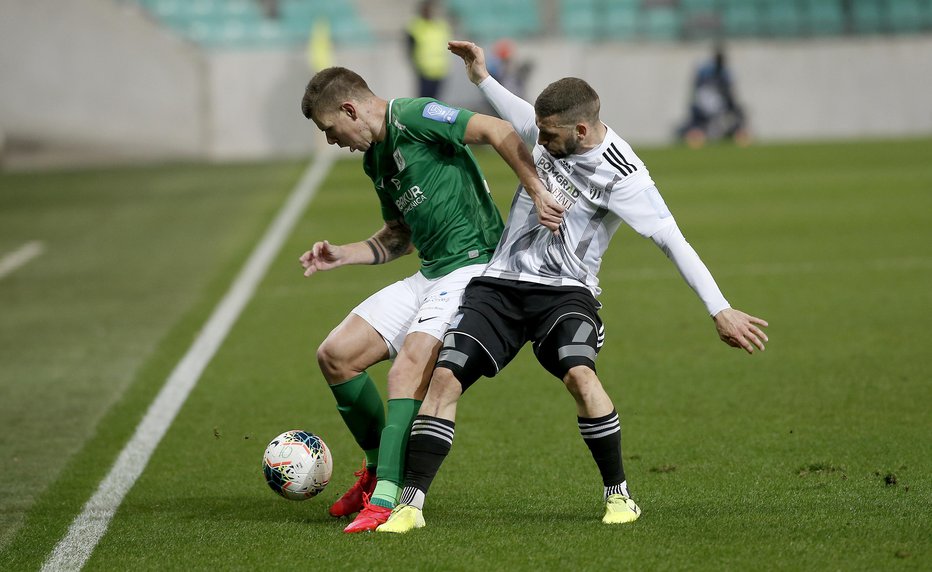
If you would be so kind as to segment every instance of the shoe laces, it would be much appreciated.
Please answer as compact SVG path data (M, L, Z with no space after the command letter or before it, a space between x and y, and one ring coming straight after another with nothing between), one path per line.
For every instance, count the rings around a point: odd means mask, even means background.
M389 511L394 512L394 509L390 509L382 506L370 503L371 496L369 494L363 493L363 508L360 512L360 514L365 512L382 513L384 514L385 511Z
M364 480L368 473L368 471L365 460L361 469L353 473L356 478L357 476L357 480L351 488L350 491L363 489L364 485Z
M362 493L363 503L363 509L361 510L365 511L370 510L371 505L369 501L370 501L370 495L364 492Z

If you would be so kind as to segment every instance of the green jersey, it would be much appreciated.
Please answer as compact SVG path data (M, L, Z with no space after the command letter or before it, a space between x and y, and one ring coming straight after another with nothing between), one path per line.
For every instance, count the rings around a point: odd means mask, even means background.
M488 262L502 233L503 222L489 192L487 184L475 158L464 142L467 123L474 113L467 110L450 107L428 98L398 98L387 103L385 139L375 143L364 154L364 170L373 182L381 203L383 219L387 221L402 219L411 230L413 243L419 252L422 274L431 279L443 276L466 265Z

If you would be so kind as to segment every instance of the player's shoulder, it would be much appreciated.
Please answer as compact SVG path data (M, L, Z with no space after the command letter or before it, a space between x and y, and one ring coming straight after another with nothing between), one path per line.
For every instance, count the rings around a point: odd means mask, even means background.
M629 143L621 137L609 127L606 136L598 150L598 164L594 177L610 180L613 187L618 185L629 186L633 184L639 187L652 184L647 168L643 161L635 152Z
M630 144L608 126L605 138L600 148L603 163L614 164L620 163L626 164L632 161L641 162L639 158Z
M447 104L432 98L400 98L393 101L391 117L403 123L418 124L424 125L426 121L452 124L457 122L458 117L468 118L473 112Z
M630 144L624 139L608 125L606 125L606 134L603 143L607 145L611 145L620 146L629 149L631 148Z

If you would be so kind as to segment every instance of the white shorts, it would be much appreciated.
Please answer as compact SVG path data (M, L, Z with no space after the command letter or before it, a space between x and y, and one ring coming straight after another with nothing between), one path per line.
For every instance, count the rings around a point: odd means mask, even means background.
M377 291L351 311L365 320L384 338L392 360L401 348L405 338L409 333L422 332L441 340L458 308L466 286L473 277L481 275L487 264L474 264L456 270L442 277L431 280L419 272Z

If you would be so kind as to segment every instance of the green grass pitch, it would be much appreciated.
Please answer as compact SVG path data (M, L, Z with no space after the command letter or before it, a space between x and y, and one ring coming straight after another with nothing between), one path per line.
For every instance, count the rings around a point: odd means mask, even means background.
M365 238L381 224L375 197L358 161L340 161L334 168L117 513L86 565L89 570L241 569L282 568L321 570L920 570L932 568L932 377L928 328L932 314L932 139L919 140L691 149L645 149L640 152L678 222L734 306L770 320L768 351L750 357L719 342L705 310L660 251L625 227L619 231L603 262L601 281L607 339L598 361L600 375L621 414L626 473L644 515L634 525L603 526L599 475L577 431L572 399L525 351L498 378L480 381L460 402L455 444L427 499L427 528L402 536L341 534L346 522L329 518L326 506L350 485L361 458L314 363L315 347L355 304L377 288L416 270L415 256L381 267L350 267L304 279L296 259L315 239L343 242ZM224 166L183 165L44 173L0 173L0 257L31 240L42 240L46 252L0 281L0 570L38 569L107 472L166 378L192 341L302 172L298 161ZM268 439L292 427L322 434L336 458L332 483L319 497L299 504L279 498L264 484L259 462ZM505 210L516 183L500 159L485 152L479 154L498 204ZM385 366L372 368L384 396Z

